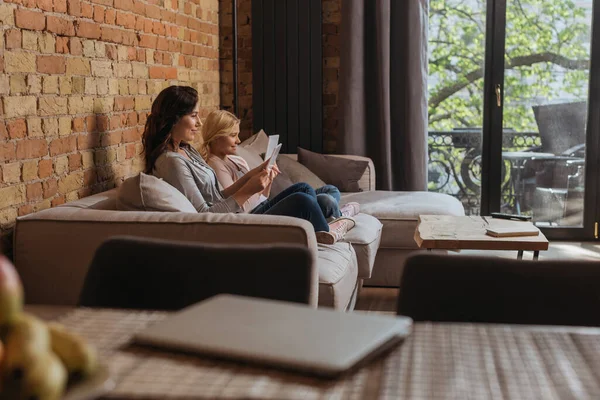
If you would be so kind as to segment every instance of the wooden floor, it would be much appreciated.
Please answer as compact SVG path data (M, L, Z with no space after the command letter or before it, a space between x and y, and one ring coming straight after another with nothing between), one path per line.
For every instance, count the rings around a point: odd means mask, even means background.
M361 289L356 303L355 310L367 311L374 312L395 314L396 310L396 304L398 293L398 289L394 288L386 288L366 287Z
M600 260L600 242L551 242L548 251L540 253L540 260L546 260ZM355 310L374 311L386 313L395 313L398 293L398 289L394 288L381 288L365 287L360 292L356 303ZM452 255L482 255L512 258L516 258L516 252L506 251L478 251L464 250L459 253L449 253ZM532 252L526 252L523 259L532 259Z

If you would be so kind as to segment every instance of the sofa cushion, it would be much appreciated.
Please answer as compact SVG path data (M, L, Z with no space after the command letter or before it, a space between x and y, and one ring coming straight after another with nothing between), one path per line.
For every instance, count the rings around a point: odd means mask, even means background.
M280 155L277 160L277 164L280 170L286 174L290 178L293 183L304 182L308 184L315 189L324 186L326 183L306 167L297 161L294 160L286 155Z
M383 224L378 219L370 215L361 213L353 217L356 222L355 227L345 234L343 241L351 243L355 251L358 265L358 277L362 279L366 279L371 277L376 255L380 244Z
M330 307L343 310L346 308L352 299L357 282L358 272L358 268L354 249L348 242L338 242L333 245L318 244L318 257L317 262L319 278L319 292L318 303L319 307Z
M462 203L454 197L444 194L429 192L368 191L357 193L342 193L341 205L351 201L361 203L361 212L376 217L383 225L381 244L381 248L399 248L410 249L417 248L414 238L415 231L419 215L453 215L460 216L464 215L464 209Z
M123 182L117 193L117 209L123 211L158 211L198 213L188 199L178 190L163 180L151 175L140 173L139 175L129 178Z
M335 157L312 152L298 147L298 161L315 174L326 183L336 186L342 192L356 192L360 191L358 183L365 171L368 165L368 161Z

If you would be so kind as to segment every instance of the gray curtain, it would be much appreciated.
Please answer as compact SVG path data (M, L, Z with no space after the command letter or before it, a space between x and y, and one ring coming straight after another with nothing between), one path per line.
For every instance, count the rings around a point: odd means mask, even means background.
M340 82L340 128L338 142L339 153L363 155L372 158L375 164L377 177L377 188L381 190L427 190L427 79L428 73L427 66L428 0L343 0L342 8Z

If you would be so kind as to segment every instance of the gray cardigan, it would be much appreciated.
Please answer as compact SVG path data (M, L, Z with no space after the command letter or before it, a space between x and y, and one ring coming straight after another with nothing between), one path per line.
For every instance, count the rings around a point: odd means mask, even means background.
M233 197L225 199L217 186L215 173L196 150L191 146L184 149L191 160L189 160L177 152L168 151L160 155L156 161L153 172L154 176L161 178L168 183L176 188L187 197L198 212L211 212L218 213L243 212L243 210L237 203Z

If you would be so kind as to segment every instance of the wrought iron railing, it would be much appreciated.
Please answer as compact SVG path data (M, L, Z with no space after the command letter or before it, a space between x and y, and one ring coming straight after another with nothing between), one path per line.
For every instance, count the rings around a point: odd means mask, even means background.
M459 199L463 204L468 215L478 215L480 207L481 177L481 154L482 132L477 129L457 129L450 131L430 131L428 136L429 158L429 191L449 194ZM507 128L503 133L503 151L518 151L539 148L541 142L538 132L517 132ZM506 160L503 169L502 200L505 207L511 208L515 201L515 192L510 184L512 169L510 163Z

